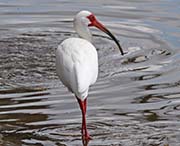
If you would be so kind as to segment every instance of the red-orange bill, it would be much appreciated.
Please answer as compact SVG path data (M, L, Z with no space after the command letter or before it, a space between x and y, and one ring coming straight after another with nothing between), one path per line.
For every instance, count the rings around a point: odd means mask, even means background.
M90 15L89 17L88 15L88 18L91 22L92 23L88 25L91 26L95 26L96 27L107 34L108 35L114 40L118 47L122 55L124 55L124 54L123 50L118 41L112 33L102 24L98 21L96 19L94 15Z

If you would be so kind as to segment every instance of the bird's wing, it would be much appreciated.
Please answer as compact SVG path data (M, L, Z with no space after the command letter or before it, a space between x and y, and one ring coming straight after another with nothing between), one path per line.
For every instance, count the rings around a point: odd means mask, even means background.
M60 79L65 86L72 92L73 92L71 88L71 73L73 69L74 64L71 60L71 58L69 54L62 48L62 45L59 45L57 50L56 51L56 71Z
M70 90L76 94L76 96L84 96L80 98L82 98L86 96L90 85L94 83L96 81L98 72L98 66L97 53L93 45L88 42L88 41L81 39L71 39L73 38L66 40L58 47L56 54L56 64L57 72L60 78L64 85L68 87Z

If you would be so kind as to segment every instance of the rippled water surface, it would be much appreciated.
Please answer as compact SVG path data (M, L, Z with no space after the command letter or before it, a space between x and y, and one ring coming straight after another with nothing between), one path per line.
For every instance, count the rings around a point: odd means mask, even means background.
M95 85L91 87L88 100L88 112L87 116L88 124L88 128L93 138L89 146L180 146L180 52L179 48L180 40L180 0L113 0L109 1L97 0L86 1L80 0L73 1L67 0L0 0L0 17L1 21L0 26L0 145L5 146L78 146L82 145L80 132L81 124L81 114L75 98L60 82L55 72L55 50L60 43L66 38L77 36L72 26L72 20L74 15L80 10L85 9L94 12L100 21L104 23L117 37L120 41L122 46L128 53L122 57L110 39L104 34L95 29L92 29L94 36L94 44L98 50L99 58L99 78Z

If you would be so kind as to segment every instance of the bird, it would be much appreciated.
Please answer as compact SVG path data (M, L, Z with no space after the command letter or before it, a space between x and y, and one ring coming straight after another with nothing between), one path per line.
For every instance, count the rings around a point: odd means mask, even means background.
M124 54L123 50L118 41L115 37L103 24L99 22L95 15L91 12L86 10L82 10L76 14L73 20L73 24L75 30L79 36L80 37L76 37L68 38L62 41L62 42L57 48L55 53L56 57L56 71L58 76L61 81L68 89L68 90L74 94L79 104L82 114L82 124L81 131L83 143L88 142L92 139L88 132L86 122L87 99L88 95L88 91L91 85L92 85L96 82L98 75L98 56L97 51L93 44L92 43L92 34L90 30L90 27L95 27L102 31L111 37L112 40L114 40L118 47L122 55L124 55Z

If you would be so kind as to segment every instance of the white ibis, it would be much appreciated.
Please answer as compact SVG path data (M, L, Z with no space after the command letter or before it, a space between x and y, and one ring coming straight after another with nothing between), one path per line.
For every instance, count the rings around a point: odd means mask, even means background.
M88 11L80 11L75 17L73 23L74 23L74 27L80 38L69 38L63 41L58 47L56 51L56 67L57 73L59 77L62 82L75 96L76 97L82 112L82 130L81 128L82 137L83 141L88 142L91 138L89 134L88 133L86 125L86 115L87 99L89 87L96 82L98 74L98 57L96 49L91 42L92 40L92 36L89 27L95 26L96 27L110 36L115 42L117 44L122 55L124 54L122 49L117 40L109 30L97 20L94 14Z

